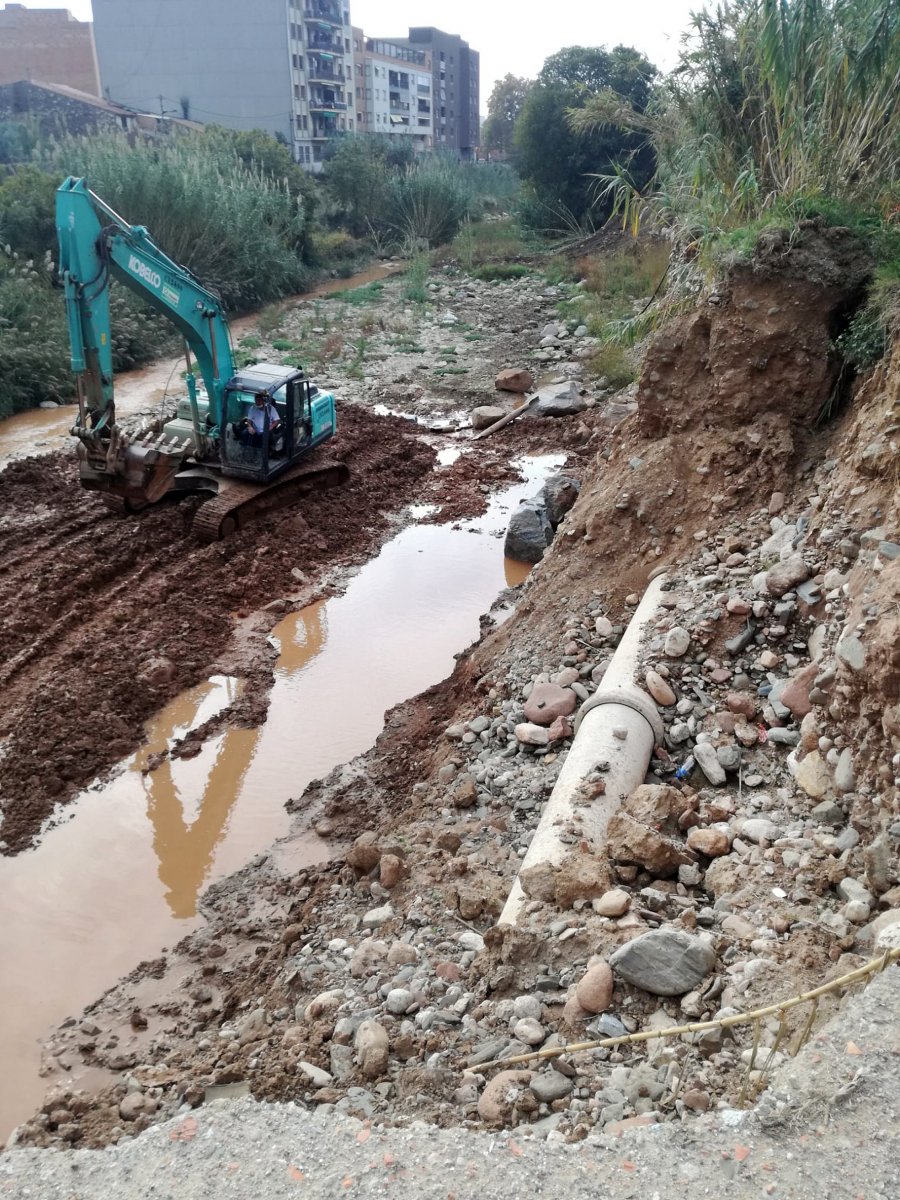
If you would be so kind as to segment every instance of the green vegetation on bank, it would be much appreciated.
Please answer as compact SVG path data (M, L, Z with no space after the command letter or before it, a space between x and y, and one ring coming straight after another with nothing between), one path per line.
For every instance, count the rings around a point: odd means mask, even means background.
M857 317L866 326L880 325L882 336L900 295L900 106L896 101L900 77L900 6L891 0L732 0L713 11L694 14L691 33L677 69L658 86L651 104L642 112L608 89L598 93L569 118L577 132L623 127L645 137L656 155L657 171L649 185L636 179L625 162L597 175L597 186L626 224L635 229L644 221L667 232L681 254L672 275L669 298L688 297L704 277L753 254L759 235L768 228L797 229L801 221L815 218L853 228L878 263L868 306ZM865 343L869 362L874 347L885 343L879 335L851 337L844 347Z

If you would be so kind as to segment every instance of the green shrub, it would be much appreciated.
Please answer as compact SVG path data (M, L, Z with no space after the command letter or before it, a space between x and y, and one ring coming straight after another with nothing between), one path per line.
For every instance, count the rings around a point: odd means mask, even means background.
M451 242L456 235L463 221L475 212L476 200L468 176L459 169L459 165L439 159L426 160L391 178L387 188L383 223L402 242L423 242L432 248Z
M410 257L404 279L403 296L406 300L417 303L425 303L428 297L426 285L430 264L429 258L426 254L419 252Z
M302 290L310 278L301 258L306 238L304 206L285 183L276 182L254 166L248 168L226 140L182 138L131 146L123 136L106 135L89 138L69 137L46 148L42 156L44 165L58 174L86 175L93 190L128 221L148 227L154 240L173 259L191 269L206 286L219 292L226 307L233 311L251 310L274 298Z
M376 280L354 289L332 291L321 298L328 300L339 300L353 306L362 306L377 301L383 289L383 283Z

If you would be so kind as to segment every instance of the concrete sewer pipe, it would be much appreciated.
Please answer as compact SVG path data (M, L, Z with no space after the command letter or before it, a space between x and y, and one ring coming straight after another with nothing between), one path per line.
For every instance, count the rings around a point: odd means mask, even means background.
M638 653L646 628L655 621L665 576L661 574L649 584L595 693L580 707L573 741L497 924L516 926L522 918L528 901L520 882L522 872L539 864L559 867L574 848L560 836L575 827L596 852L603 848L609 819L624 799L644 781L654 747L664 740L664 728L655 701L634 682ZM605 794L584 805L582 785L601 763L609 765L604 770Z

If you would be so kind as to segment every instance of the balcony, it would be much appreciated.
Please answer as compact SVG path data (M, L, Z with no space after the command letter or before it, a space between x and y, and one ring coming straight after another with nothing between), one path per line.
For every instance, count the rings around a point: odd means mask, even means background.
M324 119L314 116L312 123L312 140L325 140L336 135L338 131L337 122L336 118L331 120Z
M391 112L404 113L408 113L410 110L410 104L407 102L403 102L391 100L390 105Z
M307 0L304 10L304 17L308 20L328 22L328 24L341 27L343 23L340 5L335 3L330 3L326 0Z
M310 83L321 82L333 82L342 84L346 81L343 71L338 71L329 63L323 63L311 58L308 73L308 78Z
M307 22L307 45L309 49L323 51L340 55L344 53L344 48L341 40L319 28L317 24L311 25Z
M309 102L310 111L315 112L319 111L327 113L345 112L348 108L348 104L342 101L330 100L324 97L311 96Z

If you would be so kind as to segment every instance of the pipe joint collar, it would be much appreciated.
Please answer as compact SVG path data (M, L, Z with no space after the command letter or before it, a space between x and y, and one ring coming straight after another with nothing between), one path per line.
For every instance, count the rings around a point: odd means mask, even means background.
M665 735L664 726L655 703L647 694L636 688L634 689L612 689L595 693L581 707L575 721L574 731L576 736L583 719L592 710L603 705L614 704L629 708L636 712L646 720L652 731L655 744L662 744Z

